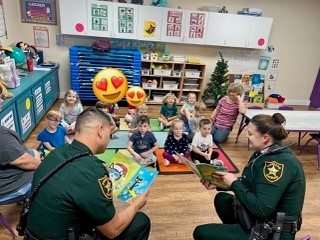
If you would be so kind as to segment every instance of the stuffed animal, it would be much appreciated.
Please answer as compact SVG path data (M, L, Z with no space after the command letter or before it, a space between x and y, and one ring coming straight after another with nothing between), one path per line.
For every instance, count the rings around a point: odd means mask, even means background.
M165 0L153 0L151 4L151 5L159 7L167 7L167 1Z
M27 51L28 53L28 57L30 57L30 58L38 60L39 59L38 50L34 47L36 46L30 45L21 41L16 44L16 47L20 48L23 51Z
M8 85L0 79L0 88L2 89L2 93L6 98L10 98L13 97L13 94L8 91L7 88Z

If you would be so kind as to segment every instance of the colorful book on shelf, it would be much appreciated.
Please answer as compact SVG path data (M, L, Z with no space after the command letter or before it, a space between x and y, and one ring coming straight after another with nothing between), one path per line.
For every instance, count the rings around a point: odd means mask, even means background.
M215 172L228 172L228 171L227 167L223 166L215 166L210 164L202 163L196 164L182 156L181 154L176 154L183 163L189 167L192 172L196 174L199 178L204 180L210 182L211 184L224 189L228 189L229 188L223 181L220 177L214 175Z
M263 103L264 98L263 100L263 94L258 94L254 96L252 102L255 103Z
M153 182L159 172L154 170L149 170L149 169L140 165L134 161L129 157L118 151L113 158L109 160L105 160L110 177L113 182L113 194L121 200L127 202L134 198L138 195L143 193L147 191Z

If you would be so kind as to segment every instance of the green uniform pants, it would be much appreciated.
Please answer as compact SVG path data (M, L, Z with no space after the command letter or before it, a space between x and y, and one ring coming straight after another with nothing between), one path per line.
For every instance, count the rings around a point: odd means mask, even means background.
M214 205L217 213L223 224L208 224L197 226L194 231L193 236L195 240L235 240L233 239L242 240L248 240L250 231L249 233L243 230L238 222L235 217L233 203L233 195L223 192L219 192L216 196L214 200Z
M120 235L115 238L112 239L114 240L146 240L148 239L151 226L150 220L147 215L141 212L138 212L131 223L129 225ZM101 240L110 240L104 236L100 235L99 238Z

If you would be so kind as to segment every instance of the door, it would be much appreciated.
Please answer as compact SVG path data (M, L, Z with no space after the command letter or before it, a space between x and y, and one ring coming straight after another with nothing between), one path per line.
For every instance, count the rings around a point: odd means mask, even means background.
M112 2L100 1L92 0L88 0L87 5L88 19L87 17L88 35L90 36L107 37L111 37L115 34L113 30L113 11L114 13L113 8Z
M35 116L35 120L36 124L39 122L44 115L46 111L45 107L43 89L43 84L42 82L38 82L32 89L32 100L34 111Z
M60 0L59 2L61 29L61 33L63 34L80 35L87 35L87 1L85 0L76 0L78 1L70 0Z
M320 108L320 67L318 73L312 92L310 98L310 102L309 106L312 107L316 108Z
M25 140L35 126L36 125L34 116L34 112L31 94L30 90L24 93L16 102L16 106L18 114L18 122L20 131L20 135L23 140Z
M247 45L248 48L263 49L265 49L267 45L272 24L273 20L272 18L258 17L251 17L250 32L249 30Z
M204 44L205 40L206 31L206 27L208 19L208 12L192 11L185 10L184 12L185 16L184 25L184 30L183 41L184 43L199 44Z
M138 19L138 38L139 40L152 41L160 41L161 34L161 30L162 18L163 8L159 7L150 6L138 5L138 10L139 14Z
M163 12L162 20L161 41L166 42L168 42L181 43L184 32L184 23L183 25L185 18L185 10L184 10L165 8Z

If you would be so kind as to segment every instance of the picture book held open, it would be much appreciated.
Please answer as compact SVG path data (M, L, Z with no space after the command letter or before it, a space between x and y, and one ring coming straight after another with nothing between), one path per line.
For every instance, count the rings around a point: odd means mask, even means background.
M192 172L196 174L199 178L209 182L214 185L220 188L227 189L229 188L223 181L221 178L217 177L214 176L213 173L218 172L228 172L228 171L227 167L223 166L216 166L209 164L203 163L195 164L191 161L187 159L180 154L176 154L183 163L189 167L192 171Z
M115 156L111 159L106 161L107 168L111 179L113 183L113 194L121 200L126 202L147 191L156 177L159 171L150 170L145 167L141 166L129 157L118 151Z

